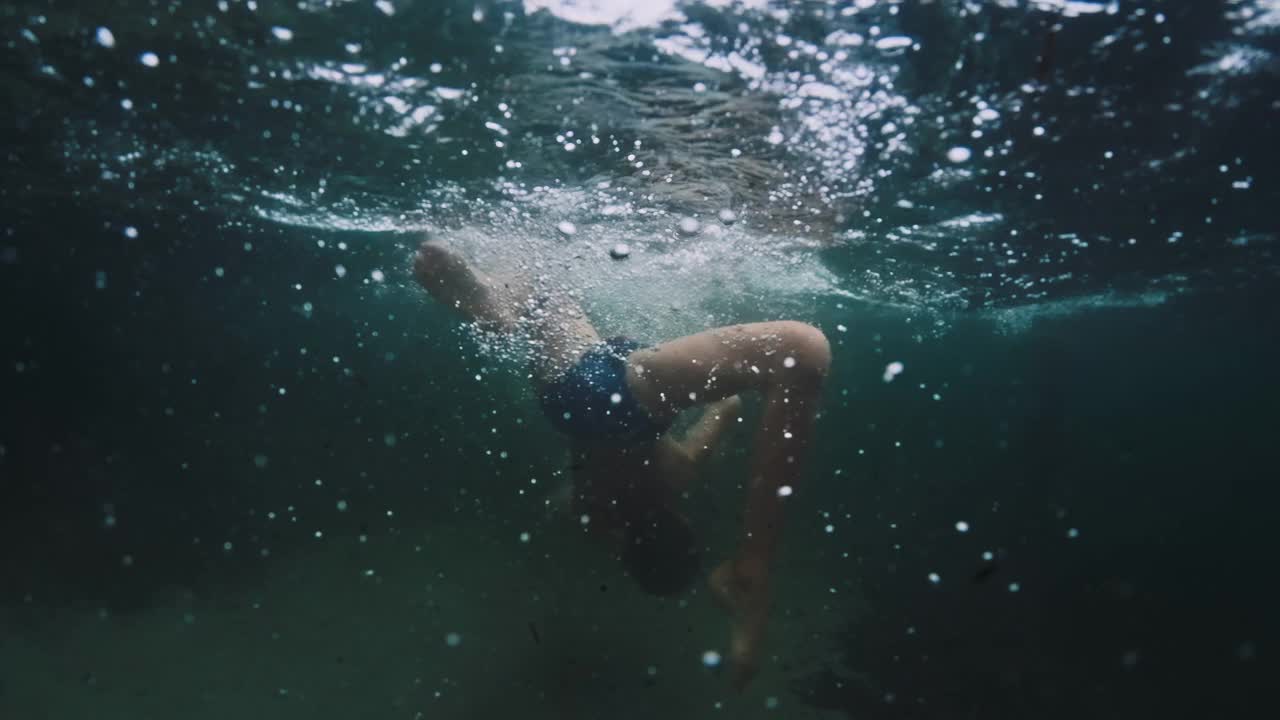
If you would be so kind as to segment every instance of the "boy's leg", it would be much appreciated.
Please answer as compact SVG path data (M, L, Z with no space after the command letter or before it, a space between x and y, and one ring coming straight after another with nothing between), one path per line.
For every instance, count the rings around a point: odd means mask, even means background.
M459 252L439 241L429 240L421 244L414 256L414 275L435 299L459 312L469 321L486 330L509 333L522 329L526 330L533 345L533 376L538 385L543 385L557 377L576 362L585 350L601 340L582 308L570 297L521 276L490 278L473 269Z
M527 299L527 293L521 293L518 288L502 288L486 277L479 274L470 267L463 256L445 244L438 241L424 241L415 253L413 267L415 278L436 300L462 314L467 321L475 323L485 329L507 332L515 330L522 311L521 307Z
M776 322L733 326L707 331L633 353L628 359L628 383L638 401L658 418L669 418L692 404L716 401L750 389L763 393L764 410L756 435L747 487L743 534L737 556L714 570L711 580L713 589L733 615L731 657L735 664L735 683L742 687L753 674L768 611L770 570L777 546L783 517L783 504L799 481L803 461L811 441L813 423L830 362L830 345L817 328L797 322Z
M692 463L702 464L718 445L725 431L741 416L742 402L740 396L736 394L707 405L702 414L680 441L680 445Z

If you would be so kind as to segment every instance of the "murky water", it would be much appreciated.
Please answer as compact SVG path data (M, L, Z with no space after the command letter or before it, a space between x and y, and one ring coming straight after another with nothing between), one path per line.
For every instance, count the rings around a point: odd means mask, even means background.
M850 717L1139 716L1194 707L1205 716L1255 713L1263 663L1276 651L1256 567L1273 545L1266 536L1275 337L1278 69L1279 6L1271 0L1181 3L1036 0L882 2L527 0L523 2L130 0L105 3L13 2L0 9L5 148L0 283L7 311L0 469L5 479L0 714L11 717L195 717L361 713L374 717L635 717L704 715ZM523 384L519 345L465 330L412 281L409 255L424 234L446 240L487 273L528 273L579 299L600 329L654 342L733 322L796 318L819 325L834 342L835 359L811 481L787 538L792 587L781 594L769 670L740 698L701 659L724 644L722 621L703 592L664 604L637 597L547 509L564 476L565 452ZM749 436L743 432L690 503L716 554L728 552ZM1213 686L1179 705L1168 694L1174 683ZM176 654L201 668L188 675L165 666Z

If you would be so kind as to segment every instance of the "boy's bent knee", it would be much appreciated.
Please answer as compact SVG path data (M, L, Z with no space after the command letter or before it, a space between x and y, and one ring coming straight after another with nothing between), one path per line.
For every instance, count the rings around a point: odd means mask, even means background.
M829 341L823 332L813 325L796 321L785 321L780 329L786 356L790 361L788 369L794 371L797 379L806 379L812 381L821 382L829 373L832 355Z

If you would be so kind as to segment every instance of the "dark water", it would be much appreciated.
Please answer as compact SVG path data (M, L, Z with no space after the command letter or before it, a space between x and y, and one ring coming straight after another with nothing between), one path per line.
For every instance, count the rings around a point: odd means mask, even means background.
M0 9L4 145L0 287L6 312L0 440L0 715L7 718L102 717L349 716L324 695L329 682L366 717L696 717L714 709L744 717L1240 717L1266 714L1275 667L1274 572L1277 232L1280 8L1273 2L931 2L635 4L600 2L13 2ZM490 348L412 285L408 254L423 232L452 239L495 268L539 262L580 295L600 326L655 341L730 322L790 318L816 323L832 338L836 357L807 488L795 498L768 670L743 699L699 661L723 629L673 620L570 542L543 502L564 464L564 446L541 417L507 348ZM447 664L436 655L378 656L319 676L282 660L312 632L350 640L389 631L435 648L448 624L500 625L509 618L518 637L489 650L527 670ZM729 552L748 435L740 434L690 504L715 557ZM366 581L325 579L358 546L417 589L413 605L379 619ZM272 603L327 618L271 639L237 624ZM593 618L609 616L689 664L646 675L646 659ZM181 657L155 657L154 644L181 631L185 615L208 617L219 642L184 641ZM522 581L492 583L496 570L552 592L575 583L611 588L531 608ZM414 677L395 698L374 677ZM607 254L620 241L634 250L622 264ZM420 623L452 606L439 632ZM443 555L461 568L443 588ZM242 679L250 657L264 688Z

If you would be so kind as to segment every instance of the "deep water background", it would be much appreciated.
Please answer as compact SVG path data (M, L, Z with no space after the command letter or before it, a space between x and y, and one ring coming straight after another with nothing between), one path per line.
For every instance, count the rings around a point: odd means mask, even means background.
M1231 717L1268 715L1275 667L1274 558L1276 383L1276 41L1273 3L1066 3L865 3L685 5L678 19L595 26L519 4L396 3L393 18L371 3L115 3L23 2L2 9L5 108L0 289L6 321L0 355L0 717L549 717L758 717ZM834 341L835 365L807 486L794 497L767 670L744 698L700 662L726 630L701 591L667 603L642 597L544 501L561 480L566 456L511 359L488 350L412 285L407 260L422 232L444 235L459 227L482 227L481 257L564 259L562 282L583 289L600 324L655 339L722 322L791 316L820 325ZM715 559L732 548L748 434L739 431L688 505ZM283 80L272 72L350 60L383 70L389 84ZM804 42L864 61L884 78L865 88L810 55L787 56ZM701 65L660 42L684 37L763 69ZM696 241L674 232L678 218L695 215L707 226L728 206L742 221ZM675 177L661 187L607 146L642 139L649 165ZM384 94L436 110L398 132L409 113L375 110ZM869 26L914 39L921 48L885 56ZM944 157L957 144L1006 152L958 167ZM974 98L1000 109L1000 122L972 138ZM636 244L624 270L597 252L619 238ZM557 132L605 139L568 153ZM290 115L269 104L287 96L308 108ZM113 28L112 52L94 40L98 26ZM892 360L907 368L891 384L881 377ZM729 146L754 164L728 164ZM497 101L524 110L500 119Z

